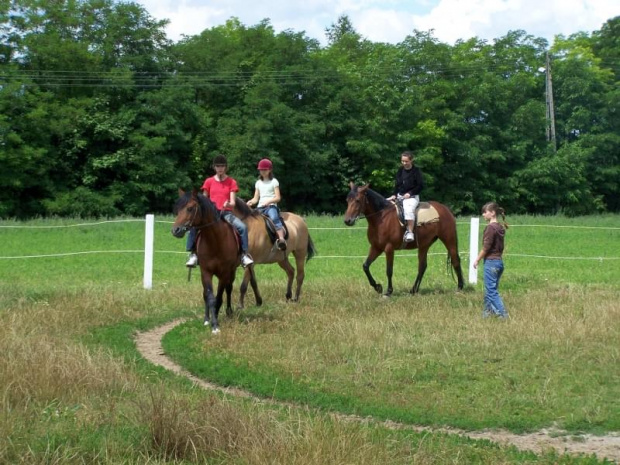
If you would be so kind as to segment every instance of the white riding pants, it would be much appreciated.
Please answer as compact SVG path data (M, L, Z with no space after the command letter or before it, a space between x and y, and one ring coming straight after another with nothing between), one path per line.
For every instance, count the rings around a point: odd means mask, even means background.
M403 199L403 211L405 220L414 220L414 213L419 203L419 196L417 195L409 198Z

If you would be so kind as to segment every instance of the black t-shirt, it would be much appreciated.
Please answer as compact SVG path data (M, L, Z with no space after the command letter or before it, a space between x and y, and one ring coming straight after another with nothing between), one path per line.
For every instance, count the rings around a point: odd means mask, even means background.
M415 195L419 195L423 188L424 187L422 174L420 169L414 166L410 170L406 170L401 166L397 172L394 191L394 195L404 195L408 193L412 196Z

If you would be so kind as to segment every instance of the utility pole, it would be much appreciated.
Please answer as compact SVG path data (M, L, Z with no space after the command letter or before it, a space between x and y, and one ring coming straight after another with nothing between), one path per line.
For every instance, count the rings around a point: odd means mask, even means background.
M553 101L552 78L549 54L547 51L546 56L546 64L545 68L546 74L546 84L545 88L546 100L546 111L547 127L546 129L547 141L551 141L554 153L557 149L556 144L554 105Z

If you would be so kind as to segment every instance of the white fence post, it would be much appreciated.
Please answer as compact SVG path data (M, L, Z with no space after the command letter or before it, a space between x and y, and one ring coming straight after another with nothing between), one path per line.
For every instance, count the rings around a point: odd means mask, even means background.
M147 214L145 224L145 244L144 267L144 272L143 285L144 289L152 289L153 260L154 242L154 214Z
M472 217L470 227L470 242L469 265L469 284L477 284L477 269L474 268L473 264L477 257L478 253L478 246L479 224L479 217Z

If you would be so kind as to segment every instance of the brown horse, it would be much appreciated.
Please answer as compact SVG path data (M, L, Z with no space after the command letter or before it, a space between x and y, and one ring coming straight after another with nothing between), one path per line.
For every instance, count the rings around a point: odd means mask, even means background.
M231 295L237 268L240 264L239 244L233 226L220 218L220 213L209 199L195 190L190 193L179 190L179 198L174 207L175 220L171 232L176 238L182 238L191 227L198 229L196 244L196 251L200 268L205 306L204 325L211 324L213 334L219 332L218 314L223 301L223 292L226 291L227 306L226 310L227 316L232 316ZM213 294L213 276L218 278L217 295ZM248 269L255 288L255 283L252 265ZM258 302L261 298L256 288L255 293Z
M386 253L386 272L388 280L387 297L393 293L392 282L394 251L401 248L410 249L418 248L418 273L410 293L417 293L427 267L427 253L431 245L438 239L444 244L448 251L448 264L452 264L457 276L459 291L463 288L464 281L458 251L456 224L455 218L449 208L442 204L434 201L428 202L438 212L438 221L417 225L415 229L415 241L410 243L403 243L404 228L401 226L396 207L382 196L367 186L359 186L351 183L347 201L348 205L344 221L346 225L351 226L361 217L366 217L368 224L367 237L370 244L370 249L363 267L365 273L371 286L379 293L384 292L381 284L376 283L370 272L370 266L381 253Z
M284 251L278 250L268 232L267 225L263 216L258 210L253 210L242 200L237 198L233 213L248 225L249 251L254 260L255 264L270 264L277 263L287 274L286 300L299 301L305 274L305 263L317 253L309 233L308 228L303 218L290 212L282 212L281 216L288 232L287 247ZM255 281L251 277L247 269L240 288L240 307L243 308L244 298L247 290L248 280L251 284L256 295ZM295 258L297 275L295 297L292 293L292 284L295 277L295 270L287 258L291 252Z

